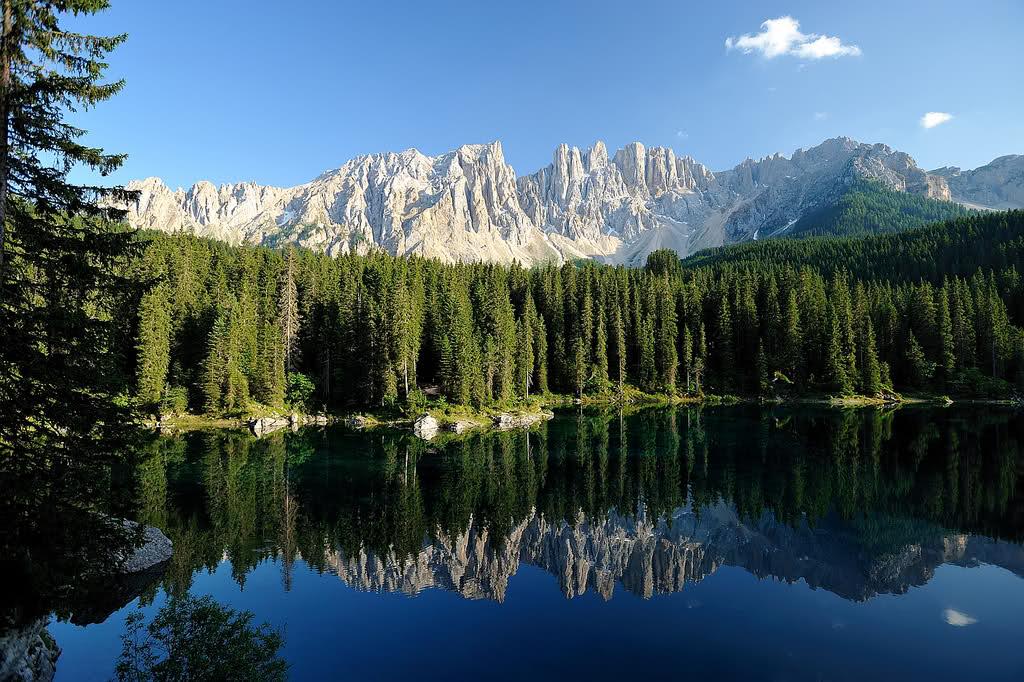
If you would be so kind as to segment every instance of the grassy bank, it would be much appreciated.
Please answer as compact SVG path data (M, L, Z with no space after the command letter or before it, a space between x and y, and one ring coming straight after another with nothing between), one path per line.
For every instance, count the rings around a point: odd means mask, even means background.
M552 409L577 407L638 410L646 408L693 405L705 406L743 404L788 405L818 405L842 408L891 407L910 404L950 405L954 403L1004 405L1015 404L1009 399L952 399L945 395L923 394L904 395L889 393L872 396L855 395L839 396L824 394L761 397L705 394L687 395L644 392L629 385L620 393L587 394L581 397L561 394L533 395L529 400L484 406L454 405L442 400L429 400L413 405L330 414L326 416L328 422L345 424L363 429L378 428L410 429L419 417L427 413L436 420L443 431L457 426L458 431L493 429L503 415L513 419L544 418ZM163 416L158 422L150 419L145 424L182 431L228 428L246 429L252 421L259 418L287 418L289 411L276 411L260 406L248 413L220 416L185 414ZM305 422L309 416L298 412L301 422Z

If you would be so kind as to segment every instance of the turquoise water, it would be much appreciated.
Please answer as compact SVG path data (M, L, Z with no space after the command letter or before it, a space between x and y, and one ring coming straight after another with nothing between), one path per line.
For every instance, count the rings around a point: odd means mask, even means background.
M165 574L119 604L49 626L61 649L57 679L107 679L113 674L127 615L139 608L149 618L174 594L207 595L283 630L283 653L294 679L633 678L675 679L703 675L724 679L1023 679L1024 664L1024 418L1010 411L903 409L894 412L725 408L646 411L632 415L569 412L532 431L485 434L426 444L402 433L357 433L338 428L274 434L261 440L239 433L200 433L146 441L143 463L128 476L130 513L165 530L177 550Z

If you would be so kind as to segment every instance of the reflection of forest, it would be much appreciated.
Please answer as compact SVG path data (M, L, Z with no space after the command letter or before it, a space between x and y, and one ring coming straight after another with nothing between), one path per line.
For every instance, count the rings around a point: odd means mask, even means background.
M401 434L357 434L336 429L279 434L258 441L240 433L211 432L153 439L137 472L140 520L165 528L176 550L164 583L173 594L188 590L194 571L228 560L240 584L255 564L272 557L280 562L286 587L297 558L360 589L414 592L437 586L474 598L502 599L508 582L522 560L556 574L567 597L592 589L609 598L616 582L642 596L677 591L726 564L783 580L802 579L853 600L925 583L940 563L993 562L1024 576L1024 551L1019 544L1024 518L1023 419L1010 414L944 410L778 411L736 408L647 411L628 417L600 413L561 417L530 432L486 433L438 447Z

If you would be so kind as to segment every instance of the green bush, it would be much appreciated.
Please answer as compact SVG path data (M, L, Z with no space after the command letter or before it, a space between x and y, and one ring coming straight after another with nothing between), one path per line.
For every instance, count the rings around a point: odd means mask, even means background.
M306 374L295 372L287 374L287 389L286 400L291 407L305 411L309 409L312 397L315 391L315 386L312 380Z

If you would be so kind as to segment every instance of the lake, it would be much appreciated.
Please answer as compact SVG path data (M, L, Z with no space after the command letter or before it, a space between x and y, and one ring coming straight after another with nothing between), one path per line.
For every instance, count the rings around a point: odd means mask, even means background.
M281 629L291 677L298 679L672 679L713 676L717 679L1024 679L1024 415L996 408L904 408L892 411L731 406L616 413L567 411L534 430L442 437L429 444L399 432L356 432L339 427L270 434L260 440L241 432L213 431L144 439L139 467L118 476L126 491L118 511L165 530L176 550L165 574L108 607L51 622L49 629L60 646L57 680L107 679L113 674L127 615L139 609L149 619L173 595L205 595Z

